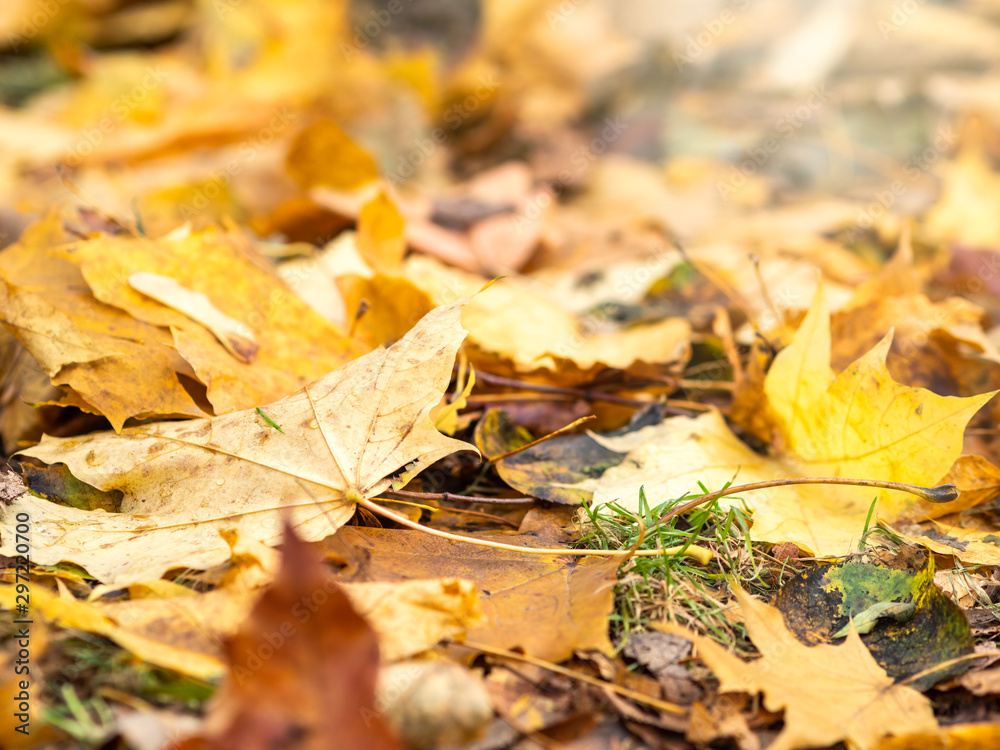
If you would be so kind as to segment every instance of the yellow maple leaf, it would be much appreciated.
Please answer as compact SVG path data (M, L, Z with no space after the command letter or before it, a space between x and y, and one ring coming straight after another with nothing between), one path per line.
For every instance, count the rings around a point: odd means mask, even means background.
M884 365L892 334L837 376L830 367L829 315L821 290L791 344L778 355L764 383L767 413L776 426L781 444L773 457L761 456L739 441L716 411L692 419L678 417L619 438L600 439L610 449L629 453L625 461L604 473L593 496L596 504L618 499L627 507L637 507L639 487L644 485L653 504L699 490L699 481L714 489L735 478L741 483L800 476L828 476L886 480L929 486L939 483L960 456L965 424L995 393L966 398L946 397L894 382ZM745 502L753 511L755 539L774 542L792 541L818 555L837 555L852 552L861 534L874 491L859 487L801 485L775 488L746 495ZM911 516L918 499L899 491L881 490L877 508L880 517L888 521Z
M937 724L929 701L913 688L896 684L876 662L853 627L842 645L805 646L786 629L780 610L756 600L734 584L734 589L750 637L762 654L761 658L745 662L709 638L693 634L676 625L659 626L662 630L683 636L697 647L699 658L709 666L720 680L720 692L762 692L767 710L784 711L785 726L768 750L794 750L829 746L844 740L849 747L864 750L875 747L884 736L908 733L936 732Z
M943 477L961 453L965 424L996 392L966 398L939 396L930 391L897 383L891 377L884 363L892 340L892 332L836 377L830 366L830 337L829 312L820 290L791 345L778 354L766 378L764 391L785 442L785 460L806 475L896 480L919 485L932 485Z

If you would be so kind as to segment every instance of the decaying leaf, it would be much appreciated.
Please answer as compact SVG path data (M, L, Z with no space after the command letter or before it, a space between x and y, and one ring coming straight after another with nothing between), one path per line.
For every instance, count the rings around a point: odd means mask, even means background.
M590 500L601 476L609 467L619 465L626 457L621 453L606 447L589 433L561 436L547 440L495 463L496 470L502 479L517 490L552 502L576 504ZM514 423L506 412L498 409L491 409L484 414L477 425L475 435L476 445L486 457L498 456L526 445L532 438L528 432ZM662 411L654 406L637 414L626 428L604 437L616 436L661 421Z
M284 429L283 434L263 421L255 410L188 422L162 423L69 439L48 438L23 454L51 463L65 463L77 478L103 490L122 491L121 514L79 511L24 494L6 512L2 549L13 556L12 526L17 512L29 512L35 523L35 563L77 562L102 582L122 585L159 577L172 567L209 567L228 558L229 548L219 534L221 528L234 527L242 538L276 544L280 538L280 514L287 509L299 534L311 541L331 533L353 515L355 504L388 488L393 473L405 467L410 474L455 451L474 447L436 432L428 414L447 388L455 355L465 333L458 322L464 299L431 312L401 340L388 350L377 350L329 374L295 394L265 407L270 418Z
M856 632L851 632L842 645L805 646L785 629L781 614L777 609L758 601L738 587L734 588L749 635L762 654L760 659L744 662L710 639L691 634L676 625L660 626L666 631L681 635L695 643L699 656L718 677L722 692L761 692L768 710L785 712L785 727L770 747L774 750L794 750L825 747L842 741L859 750L873 749L884 736L918 732L935 732L937 725L929 701L912 688L894 684L872 657Z
M949 660L973 652L973 643L968 621L958 606L935 585L933 558L918 547L905 547L895 555L884 554L870 562L850 559L807 570L793 577L783 585L774 602L790 631L806 644L828 643L848 635L851 620L874 659L894 679L908 678ZM969 665L961 662L951 668L957 672L931 672L910 685L921 690L951 674L963 671Z

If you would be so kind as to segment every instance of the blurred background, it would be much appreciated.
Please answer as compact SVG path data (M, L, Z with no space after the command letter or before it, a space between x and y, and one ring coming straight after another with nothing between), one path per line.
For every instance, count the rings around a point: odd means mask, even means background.
M456 0L338 1L188 0L9 0L0 11L1 187L7 211L6 241L55 200L70 199L51 167L57 160L76 170L79 188L110 210L124 211L136 195L150 214L170 213L156 190L190 187L218 172L234 148L269 122L276 107L295 113L263 151L276 151L312 118L330 115L378 160L383 176L439 186L513 159L530 165L535 183L558 181L571 194L597 179L590 167L598 151L661 167L662 185L682 206L652 211L688 240L713 223L712 194L733 208L795 203L816 192L869 204L897 179L907 187L893 196L894 211L917 212L935 198L934 166L957 148L971 113L992 124L1000 109L995 70L1000 52L1000 3L984 0L939 3L928 0L713 0L695 3L658 0L511 2ZM255 221L260 231L275 229L265 219L292 192L279 184L260 185L267 153L232 178L207 212ZM445 128L445 141L426 156L413 149L436 128ZM628 178L623 203L631 205L649 171ZM590 151L609 117L621 130ZM618 180L632 165L625 159L610 169ZM707 184L711 189L704 200L682 200ZM995 147L991 133L981 133L990 151Z
M351 273L328 245L357 224L361 207L383 189L403 216L407 249L483 278L517 273L580 319L587 333L682 313L699 335L710 328L713 305L735 299L737 340L748 345L756 328L780 346L808 306L820 277L835 311L890 257L907 222L933 298L955 289L982 306L986 335L999 339L992 266L973 253L1000 249L1000 146L996 127L1000 112L1000 1L714 0L694 3L665 0L288 0L8 0L0 13L0 247L15 242L29 224L52 212L70 217L71 236L124 231L153 238L214 227L240 230L310 305L337 326L351 320L332 278ZM701 265L702 279L670 277L680 247ZM325 278L291 262L321 256ZM934 385L934 378L911 373L908 382Z

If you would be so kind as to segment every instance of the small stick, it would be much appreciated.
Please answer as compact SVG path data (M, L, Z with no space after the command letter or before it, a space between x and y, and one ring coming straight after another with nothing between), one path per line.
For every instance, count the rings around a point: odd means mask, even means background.
M537 502L535 498L529 497L499 498L469 496L451 493L427 493L399 490L387 490L383 493L418 499L447 501L470 502L505 504L524 504Z
M492 464L506 458L510 457L575 428L586 421L596 419L596 415L590 415L580 418L542 437L528 443L522 446L493 457L488 458L489 463Z
M525 382L518 380L489 374L484 372L479 372L476 377L487 384L503 386L554 394L574 396L586 400L607 402L637 408L644 408L654 402L630 398L598 391Z
M687 715L687 711L684 707L647 696L624 687L577 672L541 659L470 641L461 642L451 641L454 645L470 649L494 656L513 660L537 666L552 672L608 690L622 696L676 715Z
M793 478L763 481L728 487L694 499L675 508L658 519L649 530L682 513L720 497L740 494L746 491L799 484L824 484L874 487L897 490L916 495L929 502L948 502L958 498L959 493L955 485L951 484L930 488L888 481L844 478L817 477ZM362 497L355 500L358 504L372 512L407 527L449 540L493 548L546 556L598 556L630 558L634 556L656 556L690 552L682 545L659 550L598 550L555 548L534 548L489 541L453 534L428 527L412 521ZM469 499L480 502L479 497ZM690 554L697 558L699 554Z
M696 498L673 509L658 519L654 525L658 525L693 508L721 497L738 494L747 491L772 487L802 484L848 485L889 489L901 491L916 495L929 502L941 503L953 501L959 497L959 492L955 484L948 484L933 488L926 488L913 485L881 480L868 480L848 478L818 477L796 477L777 480L769 480L730 487Z

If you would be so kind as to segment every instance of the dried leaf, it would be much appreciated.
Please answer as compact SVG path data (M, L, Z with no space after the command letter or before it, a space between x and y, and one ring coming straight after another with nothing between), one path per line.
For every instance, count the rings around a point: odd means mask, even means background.
M945 397L893 382L884 365L889 337L836 377L830 367L829 314L819 293L793 342L777 356L764 385L771 422L777 428L778 449L774 457L761 457L735 437L718 414L711 411L695 419L679 417L621 438L603 438L602 445L628 454L625 461L604 473L594 494L595 502L621 501L626 507L637 508L639 487L644 485L653 504L699 491L698 481L714 490L735 479L742 483L796 476L828 476L897 481L930 487L939 483L959 457L965 424L994 393L967 398ZM852 551L859 540L874 492L865 488L798 485L747 494L744 501L754 512L754 538L763 541L792 542L819 555L839 555ZM891 521L909 512L918 501L911 495L882 489L877 510L880 518Z
M770 748L776 750L825 747L843 741L860 750L873 749L884 736L912 732L933 732L938 728L929 701L912 688L894 684L872 657L856 632L851 632L842 645L805 646L787 631L778 610L755 599L738 587L734 587L749 635L762 654L760 659L744 662L710 639L690 633L676 625L659 626L662 630L684 636L696 646L699 657L717 674L722 692L762 692L768 711L785 710L785 726Z
M289 173L302 187L307 188L323 185L340 190L351 190L362 187L377 178L377 168L371 156L351 140L333 120L319 120L306 128L295 137L287 156L287 168Z
M445 575L472 581L480 592L483 620L468 632L469 640L505 649L523 649L527 654L554 661L565 660L577 650L598 650L608 652L611 647L607 634L607 619L613 605L613 589L618 563L612 560L557 558L530 556L514 552L487 549L436 538L415 531L370 529L344 527L333 541L348 547L348 557L357 557L357 567L343 576L346 581L401 581Z
M253 337L252 331L245 325L218 310L206 295L187 289L172 278L149 272L139 272L131 275L128 282L131 287L202 324L205 328L212 332L229 353L242 362L251 363L259 348Z
M40 445L23 452L48 463L64 462L77 478L103 490L122 491L121 514L77 511L25 494L6 513L2 552L13 555L12 525L17 512L29 512L35 525L33 562L53 565L64 559L78 563L101 581L121 585L157 578L172 567L209 567L229 558L229 549L218 530L232 526L242 538L275 544L279 539L281 509L287 506L297 530L307 541L322 538L350 519L357 501L377 495L389 485L392 474L405 466L412 475L447 454L475 447L436 432L428 414L447 388L455 355L465 333L458 322L464 300L434 310L391 349L375 351L330 373L292 396L267 406L266 413L285 429L284 435L265 424L254 409L209 419L131 427L120 434L98 433L71 439L44 438Z
M208 715L204 735L187 740L181 748L212 750L231 748L258 750L283 746L306 750L328 748L334 736L337 747L394 750L402 747L388 731L374 705L379 663L378 637L308 546L287 525L281 567L273 585L261 597L239 632L225 644L230 673Z
M358 220L357 248L364 261L375 271L388 274L396 273L400 268L406 248L405 235L405 221L397 208L384 193L380 193L362 208Z

